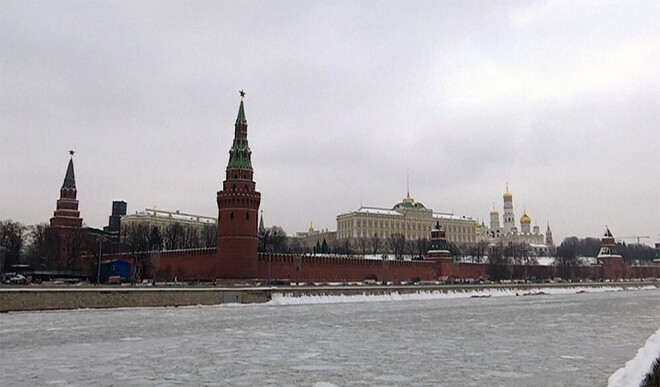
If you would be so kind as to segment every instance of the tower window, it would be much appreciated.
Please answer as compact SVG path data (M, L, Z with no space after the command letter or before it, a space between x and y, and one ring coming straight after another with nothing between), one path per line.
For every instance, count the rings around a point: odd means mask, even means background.
M234 220L233 219L234 217L234 212L231 212L230 215L230 219Z
M249 220L249 212L246 212L246 220Z

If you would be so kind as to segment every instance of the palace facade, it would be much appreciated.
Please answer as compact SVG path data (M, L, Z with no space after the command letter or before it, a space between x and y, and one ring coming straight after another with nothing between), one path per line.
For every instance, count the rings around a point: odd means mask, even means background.
M478 223L470 217L461 217L448 213L438 213L426 207L420 202L416 202L408 192L406 197L390 209L374 207L361 207L357 210L343 214L337 215L337 237L338 241L347 240L354 243L361 238L371 238L375 237L386 239L396 234L404 235L407 241L428 238L433 228L438 222L446 234L447 241L455 243L475 243L477 239L476 229Z

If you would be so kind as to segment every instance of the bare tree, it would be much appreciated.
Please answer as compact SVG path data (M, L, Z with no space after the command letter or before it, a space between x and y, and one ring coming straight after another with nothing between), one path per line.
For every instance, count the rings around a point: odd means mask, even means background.
M287 236L285 232L282 227L278 226L271 226L270 229L270 236L274 252L282 253L287 251Z
M163 234L164 245L166 250L172 250L179 249L183 248L184 244L185 236L185 231L183 227L178 223L174 223L165 227Z
M132 283L136 282L138 276L143 277L146 269L145 265L149 258L146 253L150 248L151 242L149 238L151 231L148 226L140 223L127 227L123 233L123 243L129 246L133 257L133 264Z
M377 255L381 246L381 239L379 238L377 233L374 233L370 241L371 243L371 250L373 255Z
M148 236L148 250L151 251L157 250L158 251L163 249L163 238L158 227L159 226L152 226Z
M509 261L503 254L504 246L500 243L490 247L488 254L488 262L487 271L489 275L493 281L497 281L510 278L511 276Z
M273 226L265 229L259 236L260 242L263 246L264 252L271 252L282 253L287 251L287 236L285 231L279 226Z
M67 231L67 235L65 237L67 240L66 268L69 269L78 268L78 261L83 251L83 245L85 238L85 231L81 229L77 228L70 231Z
M573 277L573 267L578 265L578 254L580 246L580 240L576 237L567 237L562 241L561 245L556 248L555 253L555 261L559 267L559 273L562 278L568 279Z
M367 237L359 237L357 241L362 255L366 255L369 244L369 241Z
M206 224L202 231L203 247L210 248L217 246L217 231L218 229L217 224Z
M415 241L416 255L415 259L424 259L428 250L429 250L430 242L427 238L419 238Z
M392 234L388 239L388 244L391 252L395 255L395 259L402 260L404 254L406 250L406 240L404 234Z
M21 253L25 240L25 233L27 229L21 222L14 222L10 219L4 221L0 221L0 244L6 248L5 259L5 271L13 265L15 264L19 264L21 259Z
M29 227L29 243L26 250L26 262L33 267L43 267L47 265L46 258L46 234L49 227L48 223L41 223Z

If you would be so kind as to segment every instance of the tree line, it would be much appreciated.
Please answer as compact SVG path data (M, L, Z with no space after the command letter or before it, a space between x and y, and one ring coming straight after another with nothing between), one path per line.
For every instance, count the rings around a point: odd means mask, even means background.
M11 219L0 221L0 246L5 247L4 271L7 271L12 265L21 264L28 264L36 267L45 265L46 245L46 231L49 226L45 223L33 225L25 225L19 222L14 222Z
M314 247L303 247L297 238L288 237L283 228L278 225L258 230L258 252L265 252L299 254L321 254L366 255L393 254L396 259L424 259L430 246L430 240L426 238L407 240L403 234L394 234L383 239L377 236L358 238L352 242L347 239L318 241ZM208 224L201 228L174 223L163 227L138 223L121 227L119 246L106 246L103 251L128 251L136 254L151 251L202 248L213 248L217 246L217 224ZM4 271L16 264L27 264L34 267L49 267L46 261L47 249L56 248L58 241L48 239L48 224L25 225L8 219L0 222L0 246L5 247ZM468 244L449 243L450 254L454 257L480 262L484 260L491 265L499 265L536 264L536 260L532 255L529 245L521 243L490 245L484 241ZM556 265L564 268L580 265L580 257L597 257L601 244L600 238L579 238L572 236L564 239L549 256L554 257ZM656 257L654 249L646 245L617 243L617 249L627 264L649 264ZM77 249L72 249L67 267L75 267Z
M189 227L176 223L163 227L135 224L125 226L121 228L119 244L108 241L103 242L103 247L93 244L85 243L84 229L74 230L68 242L68 255L67 262L61 267L61 263L47 261L49 251L57 251L61 242L55 234L47 232L50 227L46 222L28 226L10 219L0 221L0 246L4 247L4 262L0 262L1 267L5 272L10 271L12 265L25 264L35 268L46 268L63 269L76 267L81 254L86 253L98 254L101 247L104 253L125 252L139 253L157 250L169 250L199 248L212 248L217 246L217 224L208 224L201 228Z

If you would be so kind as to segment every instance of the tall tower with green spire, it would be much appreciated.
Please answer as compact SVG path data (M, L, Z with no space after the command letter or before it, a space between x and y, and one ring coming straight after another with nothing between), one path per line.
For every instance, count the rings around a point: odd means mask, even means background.
M241 100L235 126L234 138L232 146L229 151L229 159L226 169L226 174L222 189L217 194L217 202L219 210L218 223L218 259L216 267L216 278L237 279L257 279L258 212L261 194L256 191L256 184L253 179L253 170L251 162L251 151L248 144L247 133L247 121L244 108L244 99L245 93L240 90Z

